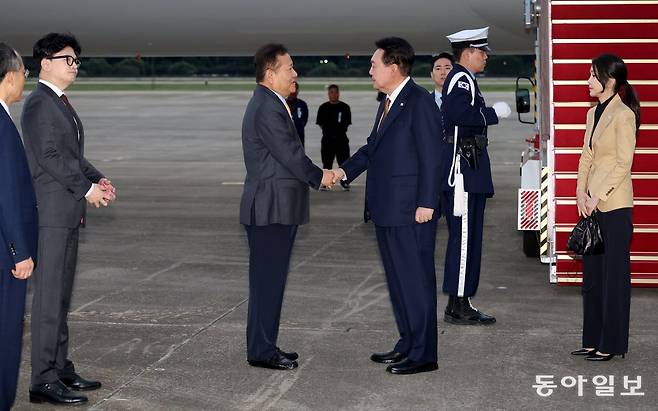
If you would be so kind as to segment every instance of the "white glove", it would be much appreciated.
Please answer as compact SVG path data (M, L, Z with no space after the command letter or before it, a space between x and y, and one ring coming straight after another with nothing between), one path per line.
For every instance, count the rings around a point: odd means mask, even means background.
M509 105L505 102L500 101L502 102L498 102L494 103L492 107L495 111L498 118L506 118L510 116L511 114L511 109Z

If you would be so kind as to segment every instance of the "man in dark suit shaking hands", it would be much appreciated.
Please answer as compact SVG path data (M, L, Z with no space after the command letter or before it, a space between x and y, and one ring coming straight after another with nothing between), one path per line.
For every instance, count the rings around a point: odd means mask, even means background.
M36 258L37 244L37 212L35 195L22 141L9 113L9 106L21 99L25 80L29 73L25 68L21 58L15 50L4 43L0 43L0 288L0 346L2 350L0 362L0 410L10 410L15 399L21 351L26 288L26 279L31 276Z
M75 81L80 63L79 57L81 48L74 36L51 32L35 43L32 56L40 66L39 82L27 99L23 108L22 125L28 160L32 174L38 203L39 225L38 265L33 277L34 290L31 327L32 351L32 383L29 394L31 402L47 402L55 404L76 404L86 402L87 398L76 391L98 389L102 383L84 379L77 374L72 361L68 358L69 334L67 322L77 261L79 229L84 219L87 202L97 207L106 206L115 199L115 191L110 181L84 158L84 130L81 120L64 92Z
M250 250L249 263L249 298L247 332L247 361L252 366L276 369L293 369L297 367L298 354L294 352L285 352L277 347L277 340L281 308L293 245L298 225L309 222L309 186L317 190L322 185L333 185L333 172L316 167L306 155L285 100L297 75L293 67L293 62L285 47L279 44L268 44L258 49L254 58L257 86L246 108L242 126L242 139L244 159L247 172L240 207L240 221L246 228Z
M383 38L375 43L377 48L372 57L370 73L375 88L387 95L380 105L372 131L366 144L335 171L335 179L342 179L349 183L367 169L365 219L372 219L375 225L378 244L384 267L394 314L400 337L392 351L372 354L371 361L390 364L386 371L396 374L413 374L437 369L437 349L436 282L434 264L436 225L439 216L440 152L442 129L440 112L427 90L415 84L409 75L414 59L414 51L410 44L400 37Z

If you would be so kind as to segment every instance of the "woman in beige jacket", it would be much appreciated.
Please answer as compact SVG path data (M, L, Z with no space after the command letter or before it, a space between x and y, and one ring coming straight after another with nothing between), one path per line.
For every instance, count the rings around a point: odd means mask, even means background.
M584 143L579 163L576 194L579 216L590 216L593 212L601 228L605 250L603 254L583 256L583 282L582 289L584 313L582 347L570 354L583 356L590 361L608 361L616 355L624 356L628 348L630 300L630 245L633 229L632 218L633 196L631 173L637 130L640 124L639 103L636 93L627 81L627 70L623 61L617 56L605 54L592 60L588 82L590 96L598 99L599 103L588 111Z

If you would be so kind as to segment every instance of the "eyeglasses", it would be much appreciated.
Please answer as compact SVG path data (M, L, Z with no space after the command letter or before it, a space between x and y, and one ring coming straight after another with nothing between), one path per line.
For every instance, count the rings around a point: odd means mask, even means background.
M62 59L66 59L66 62L68 66L73 66L74 64L78 66L82 65L81 64L81 61L77 58L73 56L69 55L64 55L60 56L55 56L45 57L50 60Z

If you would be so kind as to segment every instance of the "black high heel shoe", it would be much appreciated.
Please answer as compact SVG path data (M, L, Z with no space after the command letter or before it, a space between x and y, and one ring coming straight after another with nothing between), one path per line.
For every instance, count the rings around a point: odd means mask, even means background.
M584 348L582 348L571 352L571 355L578 356L583 356L592 354L596 353L597 349L596 348L590 349Z
M618 354L599 354L595 352L586 357L585 359L591 361L609 361L617 355ZM625 354L621 354L621 358L625 358Z

